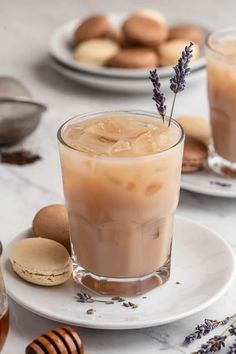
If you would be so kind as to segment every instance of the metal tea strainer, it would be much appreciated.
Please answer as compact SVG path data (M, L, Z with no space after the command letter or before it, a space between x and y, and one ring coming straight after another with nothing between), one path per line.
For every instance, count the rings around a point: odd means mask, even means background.
M43 112L46 110L46 106L32 99L29 90L19 81L10 77L0 77L0 146L10 146L18 143L35 130L39 123Z

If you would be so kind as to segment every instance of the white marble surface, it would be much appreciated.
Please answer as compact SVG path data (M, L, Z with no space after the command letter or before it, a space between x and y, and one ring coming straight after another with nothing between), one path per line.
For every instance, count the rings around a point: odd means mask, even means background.
M130 10L138 6L143 6L143 0L129 1L121 0L117 2L104 0L95 1L71 0L67 2L60 0L44 0L40 1L24 0L1 0L0 5L0 74L12 75L24 81L32 91L33 95L48 105L48 111L44 116L42 123L36 132L23 144L43 156L43 160L30 166L20 167L0 165L0 237L5 245L18 233L29 226L36 211L43 205L62 201L62 191L56 139L57 128L65 119L78 113L92 110L116 108L132 108L153 109L152 102L148 96L117 95L107 92L101 92L80 86L58 75L48 66L47 53L47 42L51 31L64 22L75 17L98 11L120 11ZM128 354L153 354L163 351L168 354L192 352L192 348L187 349L181 346L182 339L197 323L205 318L220 318L236 312L236 281L230 291L217 303L199 314L172 324L148 329L121 332L78 329L89 353L94 354L108 353L113 354L121 353ZM188 217L205 225L222 234L236 250L235 229L236 200L203 196L182 191L177 214ZM236 7L235 0L226 0L223 5L221 0L194 1L160 0L158 6L165 13L171 15L181 14L214 28L234 24ZM48 329L58 325L32 314L10 301L11 319L11 330L2 354L10 354L14 352L23 353L26 345L31 339ZM207 115L207 106L205 81L201 80L178 98L175 114L192 114ZM145 6L157 7L156 0L145 1Z

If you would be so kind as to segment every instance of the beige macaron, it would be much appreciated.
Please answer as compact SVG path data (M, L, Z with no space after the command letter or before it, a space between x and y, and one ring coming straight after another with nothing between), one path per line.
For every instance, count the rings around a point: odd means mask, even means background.
M179 25L171 27L169 31L169 35L168 39L170 40L177 39L184 39L190 41L191 41L199 46L201 46L203 41L203 35L201 30L199 27L192 25L186 25L182 24L184 25Z
M139 46L150 47L154 47L159 44L166 40L168 36L168 27L159 22L152 18L146 16L140 15L133 15L128 18L124 21L122 29L127 40L130 44Z
M153 9L147 8L142 8L135 10L132 15L145 16L149 18L153 19L160 23L164 25L167 25L167 21L164 15L158 11Z
M44 207L37 212L33 220L32 225L33 232L35 236L44 238L51 239L60 243L70 252L71 251L70 242L69 230L68 219L68 215L65 206L61 204L53 204Z
M75 45L89 39L96 38L103 38L109 35L110 29L111 31L111 26L108 17L104 15L93 15L83 20L76 29L74 35L74 41Z
M204 145L208 146L211 134L209 120L201 117L195 116L180 116L175 119L181 124L185 132L186 136L196 138L194 139L200 140Z
M10 255L10 260L14 270L21 278L31 283L44 286L53 286L62 284L68 280L72 273L72 261L65 247L55 241L47 239L32 237L34 238L28 238L17 241L12 248Z
M135 69L144 68L153 68L157 66L158 64L158 58L156 54L153 50L146 48L128 48L120 51L107 62L107 66L114 67Z
M82 43L75 49L74 54L74 59L79 62L90 64L98 66L102 66L105 65L108 60L116 54L119 50L119 45L110 39L91 39Z
M176 65L181 54L185 47L185 46L189 45L190 42L185 40L180 39L176 39L160 44L157 48L157 49L160 59L160 65L163 66L172 66ZM193 51L191 61L192 62L195 60L199 57L199 47L196 45L193 46Z

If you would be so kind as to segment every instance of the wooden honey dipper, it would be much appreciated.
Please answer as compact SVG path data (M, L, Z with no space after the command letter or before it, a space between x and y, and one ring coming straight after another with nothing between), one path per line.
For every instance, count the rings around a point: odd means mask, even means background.
M53 330L47 332L43 334L35 339L26 347L25 354L84 354L84 349L83 344L77 332L70 327L63 327L61 328L57 328Z

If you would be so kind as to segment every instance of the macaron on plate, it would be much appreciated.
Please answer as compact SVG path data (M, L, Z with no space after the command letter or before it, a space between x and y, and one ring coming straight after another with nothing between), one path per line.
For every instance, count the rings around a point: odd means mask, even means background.
M96 78L97 82L106 79L111 79L116 80L121 79L127 81L134 80L133 85L136 80L141 80L140 85L142 81L147 83L148 69L146 68L123 68L107 67L76 61L73 57L73 49L72 45L73 35L79 23L78 19L69 22L63 25L52 34L49 44L49 53L53 67L62 74L73 79L73 75L75 76L74 80L83 82L92 85L91 78L92 77ZM201 48L199 58L194 61L191 67L192 71L191 80L193 78L195 70L199 75L199 71L203 71L205 65L205 61L202 50ZM111 13L107 15L113 27L118 27L124 20L128 14ZM169 79L173 72L172 66L159 68L159 73L162 79L164 78ZM204 37L209 33L209 31L201 27L200 27ZM171 25L182 21L180 20L170 21ZM145 91L143 88L141 91Z
M18 262L18 267L23 262L27 268L27 261L19 257L19 250L14 249L14 245L25 245L16 241L23 240L32 235L32 229L27 230L19 235L8 245L3 255L3 273L8 294L12 299L25 308L41 316L57 321L83 327L103 329L128 329L150 327L172 322L197 313L215 302L227 291L233 280L235 273L235 257L231 248L223 238L206 228L186 219L176 217L174 232L172 260L172 271L170 279L166 284L149 292L143 296L125 299L137 305L133 308L123 306L121 302L115 301L106 305L103 300L111 302L111 297L100 297L95 294L90 294L95 301L91 303L81 303L76 296L78 292L90 293L85 289L81 289L71 278L60 286L41 286L25 281L14 272L9 258ZM33 271L31 266L31 276L44 270L40 268Z

